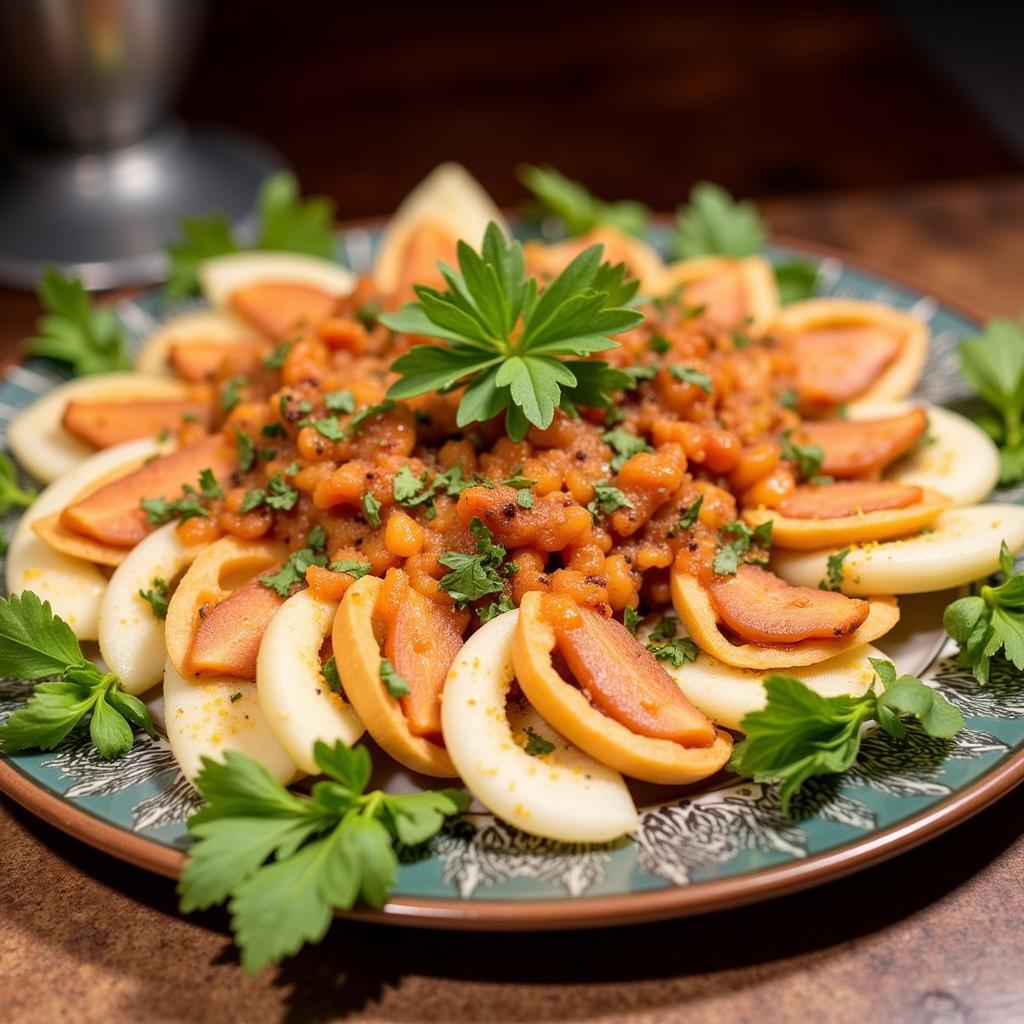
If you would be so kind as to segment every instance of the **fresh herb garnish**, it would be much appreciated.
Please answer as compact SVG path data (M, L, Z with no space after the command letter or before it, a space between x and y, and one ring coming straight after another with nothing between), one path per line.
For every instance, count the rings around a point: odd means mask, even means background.
M227 412L233 411L242 401L242 390L248 382L244 376L237 375L225 380L220 395L220 404L222 409Z
M713 384L710 376L706 373L691 367L672 365L668 367L671 375L681 382L696 386L711 396L714 392Z
M786 263L776 265L773 269L779 293L780 304L784 305L814 297L817 291L818 267L806 261L791 261Z
M611 461L610 466L613 473L617 473L629 458L638 453L652 451L651 447L644 438L638 436L621 427L618 427L603 434L601 439L612 448L616 454Z
M332 692L339 693L341 689L341 680L338 670L335 656L332 654L323 664L321 668L321 675L325 683Z
M37 495L35 490L20 487L17 482L16 470L12 461L6 454L0 453L0 515L13 508L26 507L34 501Z
M795 388L786 388L776 394L776 402L785 409L796 410L799 406L799 395Z
M458 247L459 271L440 264L449 291L416 285L417 303L406 305L399 313L382 315L381 322L393 330L447 340L448 345L416 345L391 365L402 377L388 392L393 400L466 384L456 417L457 426L486 421L505 411L507 433L515 440L523 440L531 424L543 429L550 425L556 407L574 415L577 406L608 407L611 393L629 385L629 376L597 360L565 361L558 356L586 356L618 346L610 336L641 324L644 315L625 306L635 293L639 282L625 280L625 267L601 264L602 246L590 246L539 293L536 279L526 277L521 243L508 241L496 223L488 226L480 254L461 240Z
M841 592L844 577L844 562L851 550L850 546L828 555L826 565L826 578L819 582L819 589L828 591Z
M201 470L199 480L200 488L200 492L204 500L211 501L224 497L224 490L215 477L211 469L208 467Z
M229 700L230 703L236 703L242 699L243 695L241 691L236 691L230 695Z
M411 694L411 689L406 681L397 671L389 660L385 658L380 661L380 678L387 691L393 698L397 699Z
M439 587L451 596L459 608L491 593L497 593L503 590L508 569L503 563L506 553L505 547L494 542L490 532L479 519L474 517L471 521L470 528L476 540L476 553L471 555L449 550L438 558L440 564L451 570L439 580Z
M240 473L244 474L250 471L255 461L255 442L251 436L236 428L235 432L238 468Z
M152 525L162 525L176 518L183 522L191 518L207 517L208 513L201 500L213 500L213 491L221 488L208 468L201 473L200 480L201 495L189 484L182 485L182 497L171 501L162 498L142 499L140 505L147 515L147 522Z
M700 495L688 506L679 519L669 532L673 534L691 529L696 523L703 504L703 495Z
M264 502L271 508L286 511L294 507L299 497L299 492L288 484L281 473L274 473L268 482Z
M264 489L249 489L245 493L239 511L244 514L254 510L264 503L266 499L266 493Z
M36 323L37 334L25 342L25 351L30 355L53 359L70 365L76 376L130 369L131 363L125 352L125 336L112 307L93 308L81 280L64 277L55 267L49 266L44 269L38 288L38 298L46 313Z
M813 444L801 445L793 443L791 439L792 430L785 430L781 436L782 458L792 463L800 477L813 481L825 482L819 475L825 456L824 450L818 445Z
M989 320L982 335L968 338L961 343L959 353L961 373L978 394L998 415L976 417L977 421L999 446L1000 462L1000 484L1007 485L1024 479L1024 331L1020 325L1004 319Z
M331 391L324 394L324 400L326 408L331 411L349 414L354 413L355 409L355 398L351 391L345 390Z
M671 344L664 336L655 334L649 339L649 346L651 350L657 354L662 355L667 354L671 348Z
M391 399L387 399L366 407L354 415L348 422L345 429L347 436L351 437L362 430L368 420L373 417L388 411L395 406L395 401Z
M312 425L320 435L331 441L340 441L346 438L346 431L341 426L338 418L335 414L331 416L312 421Z
M525 741L524 750L526 754L536 757L545 755L551 753L555 748L555 744L546 739L529 726L526 726L524 730Z
M376 527L381 526L381 520L380 511L383 504L368 490L363 496L361 502L361 506L365 519L371 526Z
M481 623L486 623L501 614L515 609L515 603L509 598L505 598L491 602L476 610Z
M0 600L0 678L36 680L57 675L61 678L37 684L26 705L7 717L0 726L0 750L10 753L30 749L51 750L88 717L90 739L100 756L108 760L123 756L134 743L133 726L155 736L148 712L140 700L124 691L115 673L104 673L86 660L70 627L33 593L28 591Z
M170 589L169 584L164 578L156 577L151 580L151 589L138 591L139 596L150 605L154 617L161 620L166 619Z
M272 590L280 597L289 597L295 585L304 583L306 570L311 566L326 566L327 559L322 550L326 543L326 537L322 528L316 527L307 536L307 546L291 553L286 560L276 572L260 576L259 581L261 585Z
M709 182L699 182L692 188L688 204L679 207L676 213L677 229L671 243L676 257L687 258L708 255L720 255L740 258L753 255L759 252L767 236L767 230L754 204L749 201L736 202L728 192L720 186Z
M635 608L628 606L623 610L623 624L634 636L644 619L644 616Z
M970 668L980 684L988 684L991 658L1000 652L1020 671L1024 670L1024 573L1014 573L1013 558L1004 540L1001 545L1000 562L1004 582L997 585L981 585L975 594L954 601L946 608L943 618L945 629L959 645L958 664Z
M769 520L752 529L743 520L732 520L721 528L722 537L730 538L722 544L713 562L712 568L716 575L730 575L736 573L742 561L749 561L761 564L766 563L771 544L773 521Z
M735 749L729 766L739 774L762 782L779 781L782 812L787 814L793 795L811 777L844 772L854 763L860 749L863 724L873 720L888 734L899 740L907 734L902 716L913 716L929 736L945 739L953 736L963 728L962 714L941 695L911 675L897 676L893 663L877 659L869 659L883 686L880 697L870 690L860 697L822 697L794 677L770 674L764 682L768 702L763 710L747 714L740 725L746 737Z
M325 936L336 909L349 909L359 900L377 908L384 904L393 886L398 862L393 848L396 840L408 848L421 844L439 831L446 818L466 810L469 798L462 790L444 789L401 795L365 791L373 764L366 748L347 749L340 741L333 748L318 740L313 755L326 780L314 783L310 797L289 792L256 761L232 750L225 753L223 763L206 759L194 784L208 803L189 818L188 829L194 840L178 886L183 912L207 908L230 899L231 924L245 970L251 974Z
M633 504L623 491L604 480L593 482L594 492L594 498L588 503L587 508L596 523L600 515L608 515L621 508L634 508Z
M696 644L689 638L682 637L669 640L661 644L648 643L646 647L657 659L670 662L673 667L680 668L685 664L696 660L699 654L699 650Z
M256 249L299 252L327 259L334 257L334 215L331 200L321 197L300 201L295 177L286 171L268 177L261 188L257 203L260 223ZM166 289L171 296L180 297L194 292L198 285L197 273L200 264L207 259L240 251L244 247L238 243L225 217L219 213L203 217L183 217L180 226L183 239L166 246L171 274Z
M265 368L270 369L278 370L282 368L285 361L295 342L292 340L287 340L277 345L272 352L263 359L262 363Z
M332 572L345 573L358 580L372 571L371 565L367 562L356 560L343 559L333 561L326 567Z
M517 169L517 177L535 196L542 211L557 216L564 223L567 234L574 236L584 234L600 225L607 225L636 236L645 236L649 223L649 210L642 204L632 199L609 203L594 196L580 183L569 179L553 168L524 165Z

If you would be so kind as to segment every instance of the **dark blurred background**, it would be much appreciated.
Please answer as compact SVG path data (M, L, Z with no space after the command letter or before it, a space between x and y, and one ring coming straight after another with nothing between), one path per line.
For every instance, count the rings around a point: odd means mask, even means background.
M501 204L513 203L523 195L511 172L519 162L549 162L608 198L637 197L662 210L675 207L696 178L715 179L737 193L758 198L1012 174L1021 170L1024 110L1005 94L1015 79L1016 99L1024 101L1024 72L1019 54L1024 5L821 2L656 2L580 5L550 3L377 5L252 0L211 3L205 38L181 107L187 119L240 127L279 148L309 190L333 194L344 217L387 212L436 162L454 158L468 165ZM1020 116L1018 149L1002 113Z

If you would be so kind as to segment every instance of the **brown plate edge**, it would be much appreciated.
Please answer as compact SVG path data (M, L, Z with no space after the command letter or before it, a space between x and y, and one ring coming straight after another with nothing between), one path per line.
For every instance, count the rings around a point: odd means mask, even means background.
M443 900L407 898L389 901L382 909L351 911L338 916L371 923L454 930L503 931L559 930L636 924L727 909L792 893L870 867L923 843L975 815L1024 781L1024 753L1022 749L969 787L913 817L834 850L745 875L630 895L529 901ZM185 860L184 853L116 827L44 790L0 756L0 791L46 822L90 846L138 867L176 879ZM773 234L773 243L838 260L922 293L972 320L984 321L988 315L978 307L908 274L831 246ZM350 225L362 227L381 222L375 218Z

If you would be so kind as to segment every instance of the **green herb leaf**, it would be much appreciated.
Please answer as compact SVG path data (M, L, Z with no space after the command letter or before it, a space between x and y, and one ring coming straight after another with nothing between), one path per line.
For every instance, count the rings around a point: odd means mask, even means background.
M743 257L754 255L759 252L767 236L767 229L753 203L749 201L736 202L724 188L708 182L699 182L691 191L688 204L677 209L677 229L671 243L676 257L687 258L708 255Z
M367 562L345 559L347 560L338 560L330 562L327 567L330 571L346 573L358 580L372 571L371 565Z
M166 619L170 590L168 582L164 578L156 577L151 580L151 589L138 591L139 596L150 605L154 617L161 620Z
M658 660L667 661L675 668L681 668L685 663L695 661L700 653L698 647L691 639L684 637L669 640L661 644L648 643L646 647Z
M223 384L220 395L220 406L226 412L232 412L242 401L242 392L248 383L244 376L237 375L227 379Z
M500 600L493 601L488 604L481 607L477 611L481 624L487 623L499 615L515 609L515 603L509 598L504 598Z
M600 515L608 515L621 508L633 508L633 504L623 491L606 481L602 480L593 483L595 495L593 499L588 503L587 507L596 523Z
M478 518L473 518L470 525L473 533L477 539L475 555L449 551L439 557L439 563L451 570L439 580L439 587L451 596L459 608L491 593L503 591L505 583L503 564L507 549L493 541L492 535Z
M818 269L815 265L805 261L791 261L786 263L775 265L774 270L780 301L784 305L812 298L816 295L818 280Z
M236 428L235 433L237 448L237 456L239 473L246 473L250 471L255 461L255 442L251 436Z
M299 497L299 492L288 484L281 473L275 473L269 480L266 491L265 503L271 508L286 511L294 507Z
M542 756L551 753L555 748L555 744L543 737L530 727L528 725L524 731L526 741L524 747L525 753L533 757Z
M819 582L819 589L823 590L841 592L845 572L843 564L852 549L847 547L828 555L826 566L826 578Z
M703 504L703 495L700 495L689 505L670 532L675 533L691 529L697 521Z
M703 390L710 395L714 394L713 382L708 374L690 367L671 365L668 368L671 375L681 382L693 385Z
M763 710L746 715L740 726L747 737L735 748L730 767L739 774L761 781L779 781L783 812L787 814L792 797L804 782L815 776L843 772L853 764L860 750L862 725L873 719L885 730L899 740L907 731L899 716L914 715L926 733L937 738L949 738L963 727L962 715L939 694L912 676L897 676L891 663L871 660L885 689L879 697L871 690L860 697L821 697L796 678L772 674L764 682L768 702Z
M35 499L37 493L32 489L21 488L17 482L16 471L13 463L7 455L0 453L0 513L6 512L12 508L29 506Z
M1024 427L1021 422L1024 411L1024 329L1018 324L999 318L988 321L982 335L968 338L961 343L959 351L961 372L966 380L998 415L998 419L988 424L982 421L1000 448L1001 461L1000 482L1005 485L1024 480Z
M210 501L224 497L224 490L214 476L212 470L208 467L201 470L199 480L200 488L200 492L204 500Z
M391 696L397 699L410 694L411 690L408 684L387 658L381 660L380 673L381 681Z
M296 585L305 583L305 571L312 565L326 566L326 555L317 552L312 544L293 552L276 572L258 577L260 584L272 590L281 597L288 597ZM307 542L313 539L311 535Z
M48 266L43 271L38 290L39 301L46 312L36 323L37 334L25 342L26 354L53 359L68 364L77 376L103 372L131 369L131 364L125 352L125 336L112 307L93 308L81 280L64 277L55 267Z
M1024 671L1024 573L1014 573L1012 556L1004 540L1001 546L1001 563L1004 581L997 585L981 585L977 594L952 602L945 611L943 621L948 634L959 644L958 664L970 668L978 682L984 685L988 682L991 658L1000 653L1020 671Z
M347 435L346 430L340 426L339 418L335 415L312 421L313 426L319 434L331 441L342 441Z
M85 659L72 630L65 622L54 614L48 602L42 602L32 591L25 591L20 594L13 594L7 599L0 598L0 678L34 680L62 673L67 667L85 664Z
M321 670L321 674L326 684L332 692L338 693L341 689L341 681L336 662L335 656L331 655L323 664Z
M329 259L334 257L333 207L329 199L319 198L300 201L295 177L286 172L279 172L264 181L257 202L260 224L256 248L278 251L294 251ZM193 293L198 287L198 269L205 260L239 251L242 247L235 238L227 219L219 213L203 217L184 217L181 222L182 239L166 246L171 272L167 290L172 297L180 297Z
M382 504L369 490L362 496L361 505L364 516L367 522L372 526L377 527L381 526L381 520L380 511Z
M568 234L574 236L586 233L599 225L608 225L635 236L645 235L649 225L649 212L643 204L630 200L608 203L593 196L583 185L564 176L552 168L523 165L516 170L518 178L535 196L542 211L562 219Z
M818 445L811 444L807 445L794 444L791 439L792 430L785 430L781 437L782 457L793 464L799 476L812 481L818 476L825 457L824 450Z
M645 439L634 434L621 427L602 434L602 440L611 447L616 454L612 460L610 466L613 472L617 473L629 458L638 453L651 451L652 449Z
M356 405L354 396L351 391L345 390L337 390L339 391L328 392L324 394L324 400L326 408L331 411L351 414L355 412Z
M448 346L414 346L391 365L402 378L389 390L390 399L402 399L427 392L467 386L457 413L457 426L488 420L505 411L507 433L521 441L531 424L543 428L549 426L556 409L584 405L605 406L609 401L608 387L629 378L599 362L567 362L561 356L583 357L617 346L610 336L641 324L644 315L619 304L636 292L633 283L626 284L623 270L600 265L601 246L592 246L582 252L541 292L536 280L525 276L521 243L508 241L497 224L489 224L479 253L462 241L458 247L459 271L440 264L448 291L416 285L418 301L380 319L390 330L442 339Z

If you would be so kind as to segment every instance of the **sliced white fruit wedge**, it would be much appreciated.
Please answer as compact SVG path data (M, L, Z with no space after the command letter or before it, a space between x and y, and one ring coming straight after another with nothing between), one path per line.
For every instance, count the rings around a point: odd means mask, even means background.
M202 757L222 761L225 751L237 751L257 761L279 782L288 783L299 774L295 764L280 745L268 725L259 702L255 683L233 679L211 680L193 680L182 677L168 659L165 666L163 690L165 726L169 743L183 773L192 782L202 768Z
M347 295L355 287L356 277L348 270L335 262L304 254L269 251L248 251L218 257L202 262L198 274L203 295L215 307L226 306L232 294L241 288L264 283L304 285L337 296Z
M260 703L269 727L294 762L307 774L317 774L319 770L313 757L314 744L319 739L332 746L339 740L351 747L364 732L363 724L354 710L339 693L332 691L323 678L320 651L325 639L330 636L338 603L317 598L308 589L291 596L275 614L263 635L257 662L257 687Z
M885 478L901 483L936 490L950 497L956 506L968 506L984 500L996 485L999 473L998 450L988 435L967 418L940 406L922 406L928 416L930 441L895 463L884 473ZM876 419L899 415L914 407L914 403L857 403L849 408L848 417L855 420Z
M172 347L177 344L211 342L224 345L250 340L257 334L241 319L227 309L204 310L183 314L168 320L146 340L136 359L136 369L142 373L169 375L174 373L169 361Z
M814 691L824 697L845 695L860 696L871 686L875 675L868 658L885 658L884 654L872 645L864 644L850 649L832 659L811 666L767 671L740 669L725 665L702 651L695 660L677 668L666 662L662 664L692 704L716 723L729 729L740 731L744 716L765 707L766 697L763 682L768 675L780 674L797 678ZM646 643L653 623L648 623L638 631L640 638ZM680 623L677 627L677 636L686 636L684 629Z
M96 640L99 633L99 610L108 579L98 567L89 562L57 552L36 535L31 523L60 512L74 497L91 485L123 467L127 470L162 450L155 439L141 439L115 446L94 454L44 490L23 515L10 542L6 563L6 586L9 594L29 590L51 604L54 612L68 623L79 640Z
M101 602L99 613L99 645L101 654L111 670L117 673L127 692L138 694L157 684L162 677L166 657L164 619L158 618L140 592L153 589L155 580L162 580L170 586L201 552L203 545L185 545L177 536L177 522L161 527L132 549L111 576Z
M985 504L945 511L936 521L932 532L903 539L851 547L841 562L843 575L842 592L854 596L921 593L956 587L990 575L998 569L1000 545L1004 539L1011 552L1016 553L1024 546L1024 507L1010 504ZM775 551L770 566L782 578L795 585L814 587L827 578L828 558L842 549L819 551Z
M381 292L390 293L397 289L408 238L422 224L429 222L443 228L455 239L462 239L475 248L479 247L488 223L494 221L505 227L505 219L488 194L464 167L452 162L439 165L405 198L388 223L377 253L373 279Z
M35 402L10 423L7 438L12 452L25 469L40 481L51 482L62 477L97 451L62 427L62 420L69 400L175 400L188 398L188 387L180 381L156 375L125 372L93 375L73 380L52 389Z
M638 820L635 807L621 775L585 755L547 725L532 708L510 713L506 711L509 689L514 676L512 650L518 611L511 611L494 618L468 640L454 660L446 681L442 706L442 728L448 754L467 787L492 813L530 834L565 842L606 842L634 831ZM542 756L528 755L523 747L528 728L554 747Z

